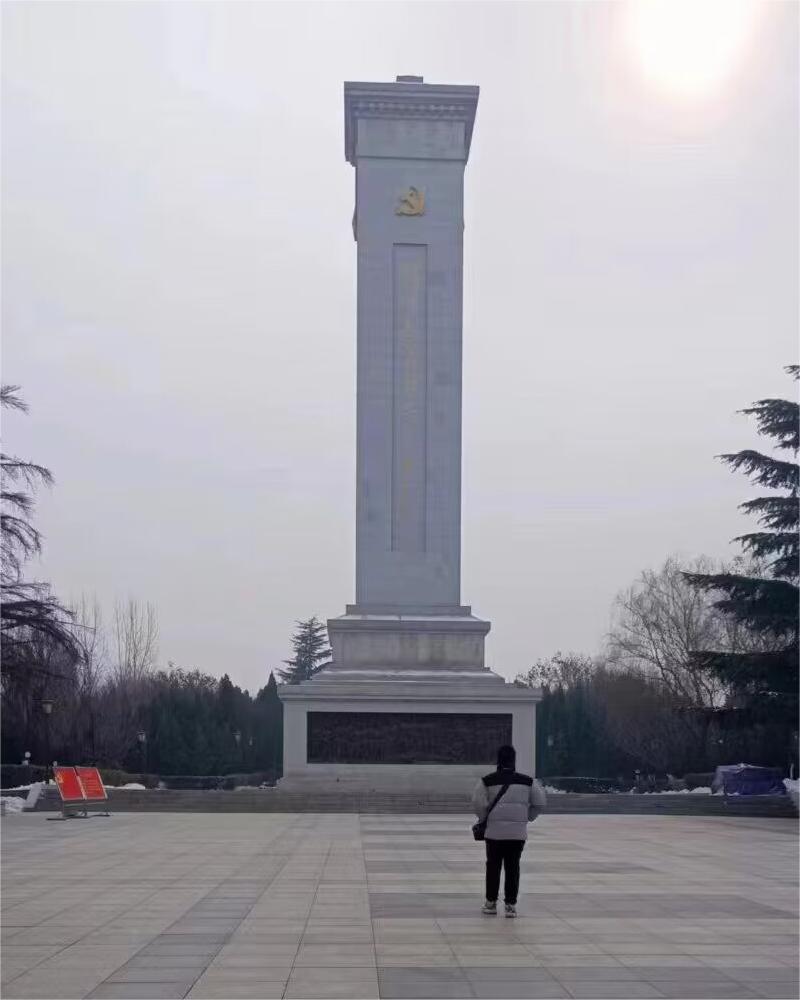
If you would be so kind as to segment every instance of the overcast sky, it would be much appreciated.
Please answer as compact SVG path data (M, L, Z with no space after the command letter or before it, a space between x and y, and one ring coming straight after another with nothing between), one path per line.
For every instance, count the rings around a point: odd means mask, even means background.
M748 485L712 457L758 441L739 409L755 398L794 392L781 367L797 360L797 5L762 3L727 77L687 97L654 80L630 36L629 8L602 3L181 3L17 3L4 6L3 378L23 386L32 413L5 417L6 448L51 467L58 481L37 510L47 547L30 574L52 581L62 599L95 594L107 609L131 595L158 606L161 660L222 675L255 691L286 655L294 619L340 615L354 598L355 412L355 247L351 230L354 177L343 151L343 80L393 80L398 73L423 74L427 82L479 84L481 93L466 183L464 364L463 601L494 624L487 646L489 665L509 677L557 650L598 651L615 593L672 553L732 557L731 538L749 527L735 506L750 495Z

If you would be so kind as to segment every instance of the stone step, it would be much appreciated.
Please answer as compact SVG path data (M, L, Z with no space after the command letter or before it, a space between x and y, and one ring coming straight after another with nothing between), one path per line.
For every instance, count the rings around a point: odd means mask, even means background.
M358 813L436 813L470 815L468 796L400 792L396 794L312 793L284 792L277 788L236 791L110 790L108 808L112 812L191 812ZM549 795L548 812L553 813L754 816L797 816L789 796L735 796L592 794L570 794ZM60 801L56 789L47 789L38 800L36 811L61 811ZM105 809L105 803L90 806L93 811Z

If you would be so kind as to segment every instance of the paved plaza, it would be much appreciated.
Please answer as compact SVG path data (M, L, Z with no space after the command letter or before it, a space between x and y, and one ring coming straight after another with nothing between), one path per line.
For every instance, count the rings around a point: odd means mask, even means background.
M524 857L519 919L481 917L483 845L472 842L467 815L130 814L53 823L40 814L5 817L2 822L3 998L426 998L449 997L506 998L680 998L797 997L797 825L791 819L570 815L546 815L534 824Z

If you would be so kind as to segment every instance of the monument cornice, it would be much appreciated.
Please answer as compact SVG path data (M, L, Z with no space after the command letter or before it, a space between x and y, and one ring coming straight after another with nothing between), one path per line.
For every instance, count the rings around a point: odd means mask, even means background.
M382 703L417 702L438 707L447 703L470 704L484 708L489 705L518 705L524 703L538 703L542 698L542 689L520 688L501 683L496 686L468 686L455 684L390 681L375 683L342 682L335 685L330 681L322 688L312 681L297 685L279 685L279 694L282 701L325 703L338 701Z
M379 83L345 82L345 149L346 159L355 166L356 160L357 119L362 118L380 118L392 120L433 119L465 122L464 161L468 159L479 94L478 86L460 86L417 83Z
M350 631L362 633L366 631L391 632L426 632L438 634L463 634L472 633L485 636L490 631L491 623L487 621L470 616L461 617L397 615L393 616L347 615L327 620L328 631Z

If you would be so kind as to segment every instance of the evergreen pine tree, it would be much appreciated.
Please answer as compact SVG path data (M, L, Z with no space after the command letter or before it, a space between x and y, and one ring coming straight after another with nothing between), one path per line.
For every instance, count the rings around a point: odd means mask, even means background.
M744 471L754 485L781 492L757 497L741 504L741 509L756 516L762 529L736 537L746 552L764 564L764 575L724 574L687 574L687 578L698 588L723 595L715 604L756 638L761 648L754 652L733 653L699 649L693 654L697 664L715 671L726 681L739 704L776 718L796 719L798 674L798 522L798 490L799 472L797 463L750 450L718 456L733 469ZM759 433L774 440L774 447L796 457L800 443L798 403L780 399L762 399L741 412L755 417ZM797 380L800 366L791 366L786 370Z
M283 746L283 706L277 691L277 683L272 672L265 690L265 701L268 755L267 760L268 770L277 777L282 774Z
M299 621L292 639L293 657L285 662L287 669L278 669L278 673L282 681L289 684L297 684L310 679L327 665L330 659L331 651L327 645L326 626L314 616L306 621Z

